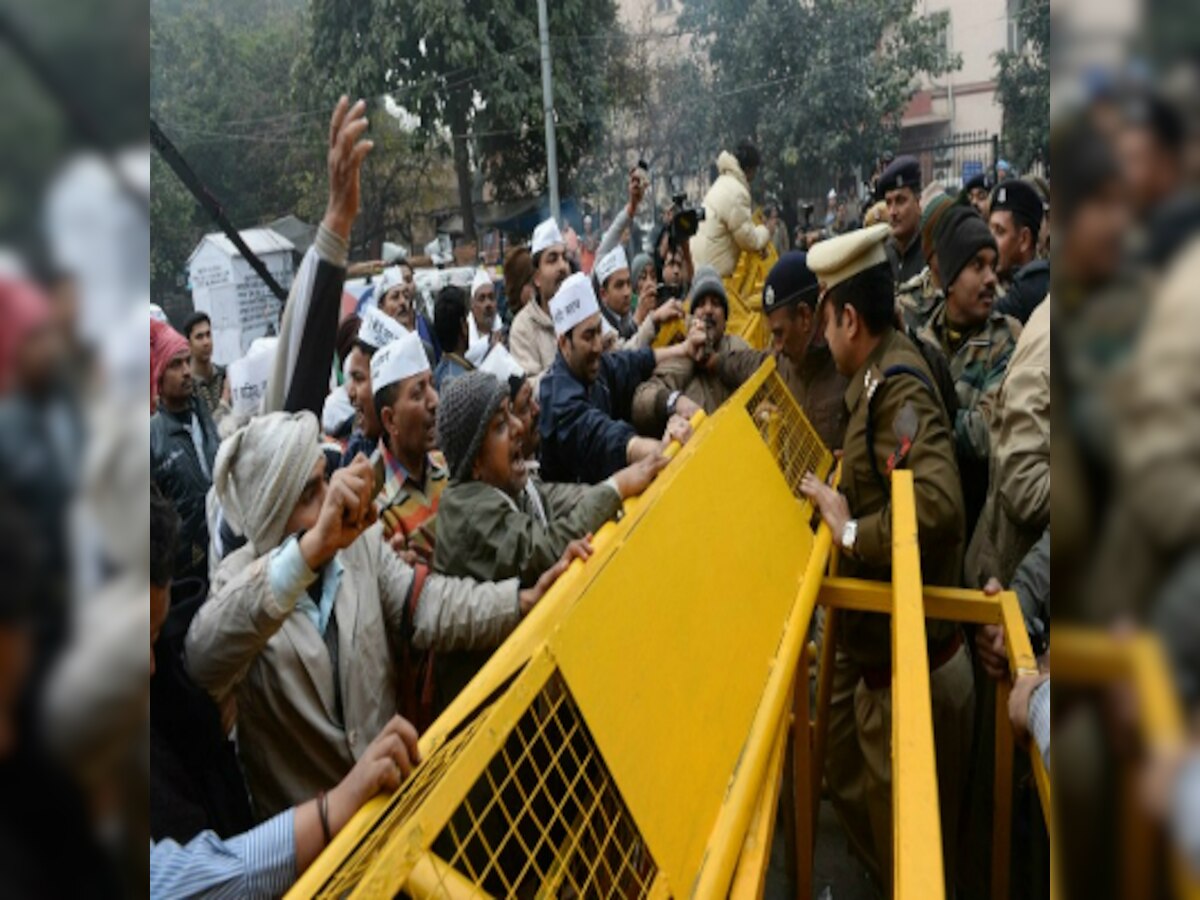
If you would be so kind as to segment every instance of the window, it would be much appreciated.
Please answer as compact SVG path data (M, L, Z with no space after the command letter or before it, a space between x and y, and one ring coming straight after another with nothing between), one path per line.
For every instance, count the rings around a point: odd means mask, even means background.
M673 8L673 0L655 0L656 14L663 14L672 12Z
M1012 53L1018 52L1021 48L1023 43L1023 37L1021 33L1020 22L1022 0L1007 0L1007 50Z
M937 32L939 42L943 45L948 55L953 53L953 46L950 14L950 10L942 10L928 15L928 20Z

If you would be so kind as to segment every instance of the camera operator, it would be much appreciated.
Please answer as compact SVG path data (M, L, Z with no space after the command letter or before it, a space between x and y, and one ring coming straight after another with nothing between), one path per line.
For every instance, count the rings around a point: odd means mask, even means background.
M741 251L762 252L771 238L767 226L753 223L750 187L761 161L759 151L750 141L742 140L733 154L723 150L717 161L719 176L704 198L705 215L691 244L692 256L697 266L711 265L723 279L732 274Z
M686 196L678 193L664 214L664 222L656 238L654 250L654 261L658 279L655 295L655 306L673 299L681 300L686 296L695 271L690 242L705 216L703 208L691 209L685 207Z

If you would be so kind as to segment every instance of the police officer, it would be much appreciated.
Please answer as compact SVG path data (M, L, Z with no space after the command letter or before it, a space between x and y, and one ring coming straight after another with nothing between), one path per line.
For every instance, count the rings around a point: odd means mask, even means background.
M817 308L820 287L816 277L806 264L807 254L801 251L790 251L782 256L772 268L764 282L762 302L772 339L771 351L730 348L712 362L722 382L732 391L746 381L769 355L775 356L778 373L824 443L831 449L841 449L847 418L843 399L847 383L846 377L838 372L829 349L822 338Z
M988 224L997 244L999 253L997 272L1004 290L996 305L996 311L1011 316L1024 324L1049 291L1050 268L1048 260L1038 258L1038 244L1046 208L1035 186L1021 179L1009 179L996 186L992 194Z
M803 478L800 491L815 504L842 550L844 574L881 580L891 578L890 472L900 466L913 472L923 580L928 584L959 585L964 543L964 510L950 422L931 372L913 342L895 330L891 272L884 246L888 227L874 226L820 243L809 253L808 264L827 289L822 308L826 340L839 371L851 379L845 397L848 414L840 489L835 491L810 473ZM829 723L826 781L853 845L863 853L888 893L892 867L891 800L891 678L890 623L886 614L841 612ZM930 620L926 622L944 860L948 887L952 888L962 799L971 741L974 692L972 668L957 624Z
M988 482L988 463L991 453L990 423L994 406L1021 328L1016 320L995 310L997 291L997 242L982 219L969 207L954 207L946 215L936 241L939 272L946 286L946 297L916 334L916 339L946 358L957 401L954 423L954 435L967 512L968 535L984 503Z
M903 155L895 158L880 175L876 191L877 199L886 202L891 235L887 243L886 252L892 267L894 284L900 285L918 275L925 266L919 239L921 178L919 161L914 156Z
M975 175L964 184L960 201L965 205L969 205L975 208L977 212L986 219L989 213L989 199L994 183L990 173L985 171Z
M937 266L935 236L946 213L955 207L955 201L946 193L937 193L926 201L922 209L920 224L920 242L922 255L927 264L917 276L899 285L896 294L896 307L906 334L915 335L928 320L944 297Z

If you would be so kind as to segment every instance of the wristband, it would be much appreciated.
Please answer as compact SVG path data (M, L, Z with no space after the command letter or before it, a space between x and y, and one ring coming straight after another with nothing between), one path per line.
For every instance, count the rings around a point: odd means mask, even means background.
M324 840L326 847L331 841L331 836L328 815L327 793L321 790L318 795L318 812Z

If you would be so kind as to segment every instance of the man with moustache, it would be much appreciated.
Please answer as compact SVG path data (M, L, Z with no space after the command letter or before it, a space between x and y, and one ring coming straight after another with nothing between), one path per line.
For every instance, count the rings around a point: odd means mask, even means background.
M886 250L893 272L893 279L897 286L903 284L920 273L925 264L919 239L921 178L920 163L914 156L897 156L879 177L876 190L877 199L886 202L888 221L891 231Z
M381 429L386 480L376 502L383 516L385 533L391 544L411 564L431 561L435 542L435 521L441 494L447 483L447 472L441 454L435 451L438 395L433 386L432 374L419 336L411 332L377 352L371 359L371 378L375 409Z
M996 242L984 221L972 209L956 208L949 211L937 238L937 259L946 297L918 333L918 339L942 352L949 361L959 406L954 425L955 443L961 457L986 460L989 455L988 421L1021 327L1016 320L994 310L998 281L996 267L998 254Z
M891 581L892 549L890 472L902 467L912 472L923 583L955 587L961 583L965 522L950 419L931 370L916 346L896 329L892 271L883 245L889 229L881 224L817 243L806 262L826 290L821 306L826 342L839 372L849 379L844 399L849 413L843 445L842 476L836 490L810 472L801 479L801 493L817 507L841 549L840 575ZM892 763L891 730L892 713L890 624L887 615L847 610L839 611L825 766L825 781L852 848L864 859L887 897L891 888L893 839L891 813ZM926 619L926 632L938 786L946 896L953 896L957 852L972 737L974 690L971 663L957 623ZM939 249L941 272L957 276L962 265L946 262Z
M554 362L557 350L554 322L551 317L549 304L572 270L565 256L565 242L556 222L551 218L538 225L534 232L531 249L534 270L533 281L536 295L533 301L525 304L514 320L510 331L509 348L518 365L537 383Z
M984 221L972 210L958 206L948 212L936 238L938 269L945 286L945 299L916 334L919 341L943 354L948 361L958 405L953 424L953 435L963 486L969 535L986 499L992 412L1021 329L1020 323L994 309L998 287L996 242Z

